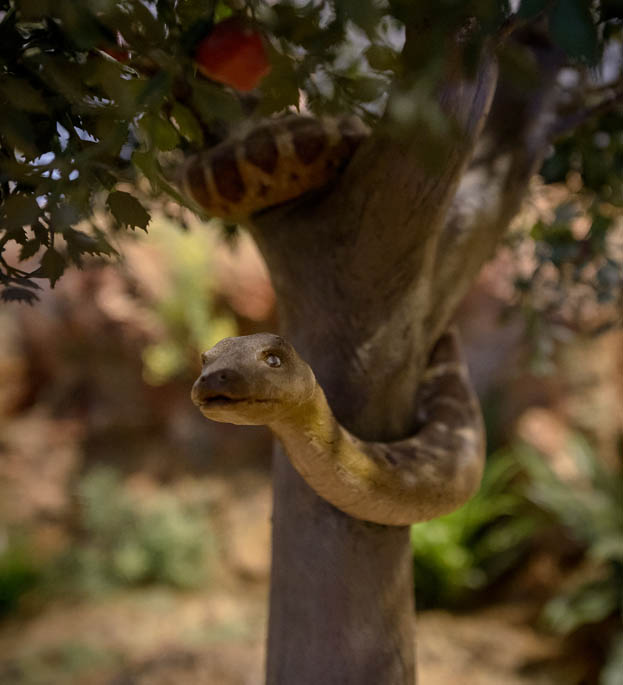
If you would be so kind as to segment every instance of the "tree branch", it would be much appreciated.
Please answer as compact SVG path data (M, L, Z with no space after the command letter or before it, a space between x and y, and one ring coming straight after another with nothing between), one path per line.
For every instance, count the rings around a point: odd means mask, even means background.
M537 42L529 47L537 61L541 80L530 90L501 79L488 122L471 163L460 184L447 220L436 256L434 290L429 302L426 330L431 331L433 339L442 333L482 265L493 253L501 237L519 208L528 188L530 179L538 169L546 153L557 106L558 95L554 86L558 72L565 62L564 56L556 48Z
M497 43L502 43L517 31L525 26L529 20L519 16L518 14L512 14L504 21L496 33L495 38ZM536 17L530 21L534 21L537 17Z

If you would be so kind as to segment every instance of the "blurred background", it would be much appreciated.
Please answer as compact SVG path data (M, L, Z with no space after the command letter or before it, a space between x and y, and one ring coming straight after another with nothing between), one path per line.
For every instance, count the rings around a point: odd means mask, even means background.
M167 205L155 215L147 237L119 236L117 264L100 262L86 271L71 271L33 307L9 302L0 309L0 679L2 685L202 683L249 685L262 683L270 555L270 436L266 430L208 423L191 404L188 391L199 370L199 352L224 336L276 329L274 298L266 270L250 239L241 231L230 234L185 215L186 231L173 224ZM471 371L483 404L488 432L488 466L480 494L451 516L412 527L420 677L425 685L543 683L620 685L623 681L623 637L620 620L623 574L622 440L623 426L623 332L616 326L618 302L595 296L602 263L565 283L564 266L543 253L537 228L562 216L577 240L591 226L574 192L577 178L570 172L562 182L546 185L537 180L508 240L485 268L458 315ZM615 265L623 253L623 218L613 213L606 254Z

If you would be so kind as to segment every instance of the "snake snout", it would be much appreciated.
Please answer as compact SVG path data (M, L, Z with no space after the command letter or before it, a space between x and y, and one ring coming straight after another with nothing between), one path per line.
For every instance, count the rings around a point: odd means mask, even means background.
M192 398L195 403L199 404L216 399L231 400L244 399L248 393L248 385L241 373L233 369L227 368L224 368L200 374L194 385L192 391Z

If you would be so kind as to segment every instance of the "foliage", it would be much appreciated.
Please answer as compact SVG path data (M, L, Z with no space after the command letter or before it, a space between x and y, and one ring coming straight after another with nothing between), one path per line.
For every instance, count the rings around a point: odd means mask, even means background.
M28 650L24 654L9 661L0 667L0 682L16 685L39 685L43 683L60 682L67 683L84 682L84 678L91 676L96 670L104 670L118 665L122 660L122 656L114 650L95 647L88 643L78 643L71 641L37 650Z
M551 340L561 333L559 328L600 330L621 322L619 313L623 305L623 106L598 110L606 95L620 102L622 96L623 68L620 39L623 25L619 11L617 21L608 21L603 28L606 50L600 66L587 75L566 73L570 82L565 109L559 123L560 133L542 166L540 176L545 184L566 184L568 191L549 216L541 216L531 225L525 226L525 240L518 240L520 249L526 240L533 241L535 264L531 273L519 277L516 282L521 304L542 347L552 348ZM579 126L573 126L575 112L589 111L595 107L595 116L590 117ZM600 4L604 17L617 18L616 2ZM568 2L569 7L576 4L578 13L589 11L587 3ZM611 304L610 316L594 315L595 310L603 309ZM567 33L582 32L570 19ZM592 322L585 321L587 309L593 311Z
M565 532L584 549L586 572L579 575L571 585L548 602L543 613L543 620L554 632L569 634L583 626L599 623L613 616L623 617L623 474L606 468L590 445L579 436L568 445L578 472L578 481L574 484L561 480L539 454L528 448L521 449L520 460L530 480L526 489L526 497L546 514L550 523L563 527ZM612 639L606 664L601 675L600 685L618 685L623 671L623 631L619 630Z
M588 579L583 579L550 601L545 609L544 620L557 632L568 634L583 624L599 622L623 608L623 480L620 473L613 473L601 464L598 457L586 442L578 437L568 446L578 472L578 483L572 484L561 480L538 453L526 448L521 450L520 459L530 480L526 489L526 497L548 516L550 522L563 526L566 533L585 550L585 557L594 571Z
M264 115L299 107L301 94L312 112L355 112L374 120L384 108L390 83L394 94L387 114L393 124L418 126L449 146L451 131L433 95L447 68L448 37L462 30L464 39L457 48L467 70L474 66L484 40L504 25L511 13L509 0L424 0L419 2L362 0L273 1L173 0L94 0L80 4L69 0L1 0L0 7L0 279L3 300L33 302L40 278L53 285L69 265L81 266L85 256L114 256L114 233L122 228L147 229L150 217L139 176L147 178L151 194L166 194L183 203L169 177L187 151L217 142L228 127L240 120L251 105L235 92L199 76L193 59L196 46L216 22L233 13L244 14L265 36L272 70L262 83L257 114ZM552 37L579 63L597 63L604 44L619 28L615 3L604 0L590 13L581 0L522 0L521 16L530 19L545 13L549 19Z
M481 488L477 495L460 509L444 517L411 526L411 536L414 559L415 584L418 595L418 607L423 608L434 606L456 606L467 600L477 590L492 582L520 559L534 530L535 522L522 508L522 497L510 487L521 468L511 451L500 451L489 458Z
M529 271L518 276L515 283L519 296L518 300L527 316L530 330L540 337L540 345L552 349L552 341L561 334L557 329L581 330L585 332L596 332L621 323L621 310L623 306L623 109L606 114L587 124L571 136L564 137L555 147L541 169L542 180L547 184L566 184L566 192L553 211L539 216L534 223L522 227L522 233L514 235L511 240L517 250L525 252L528 243L532 244L533 262Z
M172 494L160 493L141 498L134 497L122 484L118 475L108 468L100 467L89 472L81 481L78 491L81 508L81 524L84 536L83 543L71 550L59 567L61 574L75 587L87 593L96 593L118 586L132 586L150 583L163 583L182 589L198 587L206 578L210 536L200 512L187 507Z
M501 450L490 457L480 493L461 509L445 517L411 527L418 605L423 608L440 605L450 607L464 603L476 589L483 589L506 571L512 570L525 555L531 540L555 530L574 541L582 556L579 572L571 575L569 584L546 603L543 612L543 623L555 632L567 635L586 625L597 624L623 612L623 481L621 472L614 473L603 465L595 452L585 440L576 436L568 446L577 470L577 477L571 481L561 479L548 464L544 456L525 444L516 444ZM603 685L617 684L623 657L623 634L617 633L612 639L608 661L602 676Z
M29 550L29 545L23 540L7 535L0 548L0 617L16 609L20 600L24 595L37 586L40 579L40 574L36 560Z
M600 685L620 685L621 681L621 675L623 672L623 630L613 638L610 647L607 662L600 675Z

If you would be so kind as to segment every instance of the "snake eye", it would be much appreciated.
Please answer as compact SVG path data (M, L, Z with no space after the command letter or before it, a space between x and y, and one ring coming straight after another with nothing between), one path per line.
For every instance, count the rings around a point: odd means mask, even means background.
M274 354L270 354L265 357L265 361L267 365L271 367L276 368L281 366L281 361L280 357Z

